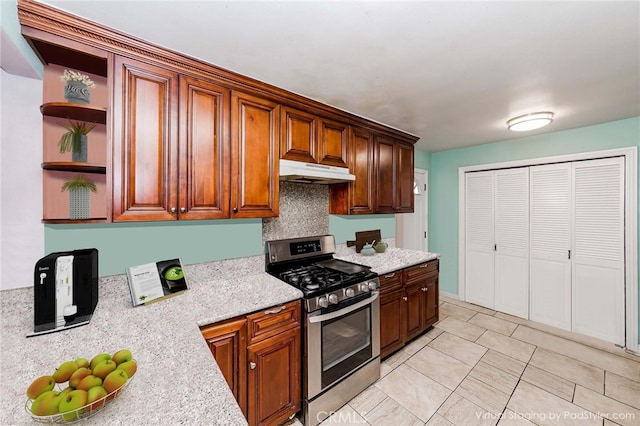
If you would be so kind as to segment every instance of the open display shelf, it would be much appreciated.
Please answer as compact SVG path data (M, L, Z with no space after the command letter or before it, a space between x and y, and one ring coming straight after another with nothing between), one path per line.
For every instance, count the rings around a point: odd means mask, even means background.
M44 170L68 171L72 171L89 173L102 174L106 174L106 166L97 164L86 163L78 162L43 162L41 165Z
M102 124L106 124L106 115L107 109L105 108L81 104L77 104L65 102L51 102L41 105L40 110L43 115L77 120Z

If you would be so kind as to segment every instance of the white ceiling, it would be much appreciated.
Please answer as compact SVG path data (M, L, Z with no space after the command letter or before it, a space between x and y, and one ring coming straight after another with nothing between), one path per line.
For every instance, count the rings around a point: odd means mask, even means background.
M141 1L79 1L45 0L52 5L154 43L421 136L416 147L428 151L437 151L596 124L640 115L640 2L424 2L301 2ZM530 112L555 111L555 122L543 129L522 134L507 131L505 123L508 118Z

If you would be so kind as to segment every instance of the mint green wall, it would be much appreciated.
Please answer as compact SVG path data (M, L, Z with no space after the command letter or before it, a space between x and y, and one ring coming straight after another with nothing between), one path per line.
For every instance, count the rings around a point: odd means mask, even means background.
M390 238L395 237L395 215L388 215L337 216L329 216L329 225L330 233L334 235L337 243L344 243L348 240L355 240L355 232L380 229L382 238Z
M414 151L414 167L418 169L429 170L431 161L431 154L427 152L416 149Z
M97 248L99 252L99 276L123 274L126 267L169 258L181 257L184 264L190 264L216 260L258 255L263 253L262 240L262 221L258 219L241 219L243 220L194 221L151 223L123 223L72 225L45 225L45 253L83 248Z
M640 146L640 116L623 120L575 129L557 132L460 149L431 153L429 207L430 251L441 253L440 268L440 285L442 290L454 294L458 294L458 167L509 161L635 146Z

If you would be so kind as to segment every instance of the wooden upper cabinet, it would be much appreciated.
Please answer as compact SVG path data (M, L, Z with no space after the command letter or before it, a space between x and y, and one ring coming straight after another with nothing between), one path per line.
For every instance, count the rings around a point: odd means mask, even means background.
M396 203L395 207L396 213L412 213L414 209L414 148L413 144L398 142L396 146L397 159L396 172L397 183L396 188Z
M275 102L249 94L233 91L232 96L231 124L232 164L231 206L232 210L231 217L239 218L272 217L278 216L279 175L278 163L280 140L280 105Z
M317 120L316 115L286 106L282 108L282 121L281 126L282 138L280 150L280 158L290 160L311 163L318 163L318 157Z
M375 209L376 213L398 213L413 212L414 206L413 184L414 180L414 146L410 143L406 143L382 136L377 136L375 143L375 161L374 172L376 176L376 202Z
M230 164L231 155L228 140L228 113L230 98L229 90L206 80L180 76L180 123L179 204L179 219L213 219L229 217Z
M340 167L348 167L348 131L349 125L331 120L321 118L319 126L319 155L318 162L321 164Z
M114 221L160 220L177 220L178 149L176 142L178 125L177 108L178 78L177 74L162 68L128 58L116 56L114 75L114 101L113 186L112 217Z

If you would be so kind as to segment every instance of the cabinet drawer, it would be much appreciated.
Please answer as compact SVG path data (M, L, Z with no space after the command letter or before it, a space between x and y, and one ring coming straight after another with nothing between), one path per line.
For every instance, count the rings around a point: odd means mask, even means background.
M439 270L439 260L435 260L417 265L406 269L405 271L406 277L406 281L410 281L423 278L426 275L432 272Z
M381 294L387 294L391 292L402 288L402 270L400 270L384 274L379 275L380 285L380 290Z
M257 342L298 326L301 324L301 306L300 301L295 301L285 304L276 306L247 316L248 336L249 344Z

